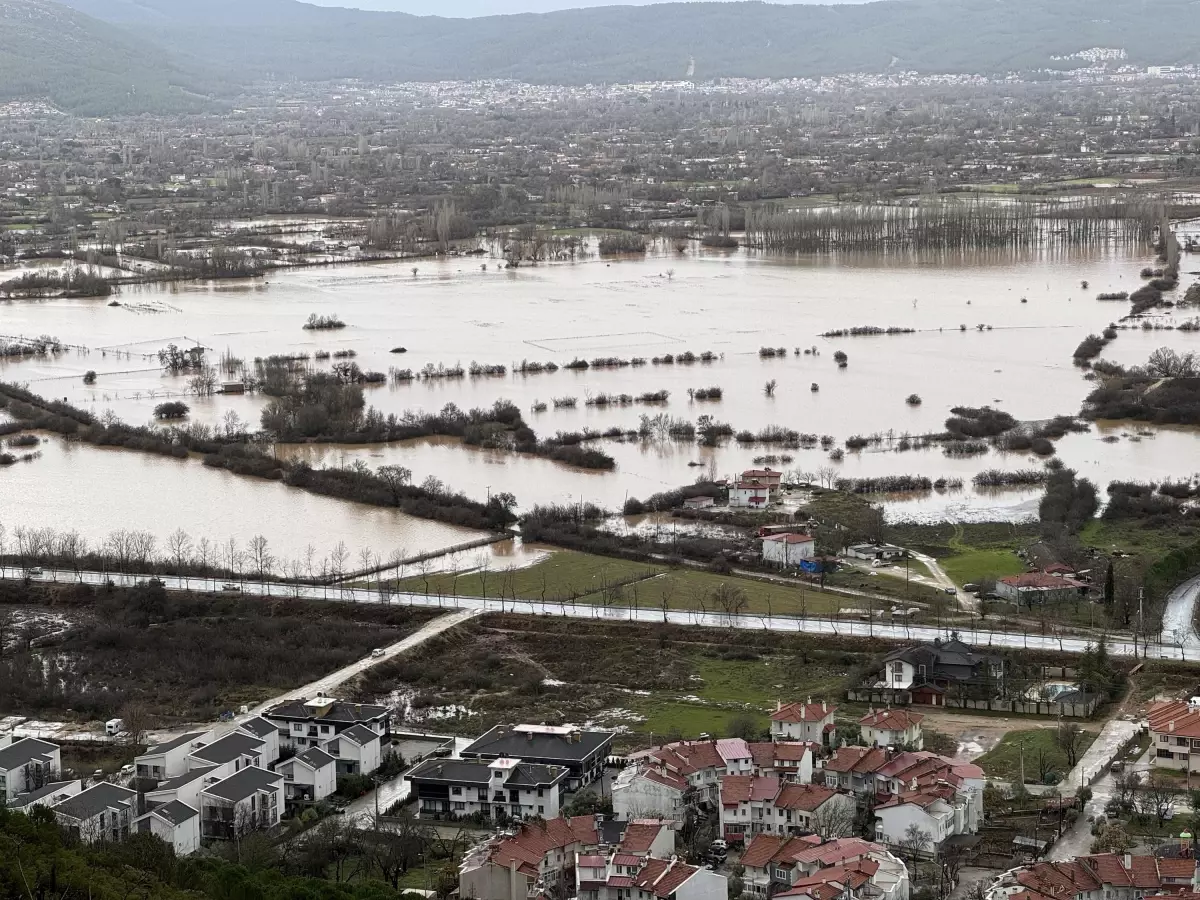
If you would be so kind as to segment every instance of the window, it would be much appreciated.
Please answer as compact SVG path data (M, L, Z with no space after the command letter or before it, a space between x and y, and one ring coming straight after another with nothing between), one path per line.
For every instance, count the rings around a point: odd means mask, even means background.
M926 665L918 665L918 672L921 676L926 674Z
M326 725L322 725L320 728L321 734L326 734L330 733L330 726Z
M292 730L298 733L302 733L304 729L303 723L292 723Z
M1180 737L1176 737L1175 742L1176 746L1187 746L1188 744L1187 739Z
M455 801L452 805L453 809L457 811L465 811L466 807L466 803L461 801Z
M543 805L539 805L537 808L538 814L544 814L545 810Z
M1169 743L1169 736L1165 734L1162 734L1158 736L1161 743Z
M451 794L457 796L462 796L462 786L453 786L451 789Z
M540 798L544 796L544 789L539 787L537 790L537 796Z
M891 667L892 671L892 681L903 681L903 663L899 661L893 662Z

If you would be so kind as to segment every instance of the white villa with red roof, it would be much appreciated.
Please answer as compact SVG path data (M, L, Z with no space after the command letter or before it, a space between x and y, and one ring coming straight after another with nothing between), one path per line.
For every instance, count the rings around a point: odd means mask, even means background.
M577 900L727 900L728 890L726 877L700 867L689 865L674 857L663 859L633 854L619 849L608 855L579 856L576 870Z
M1182 701L1165 701L1151 705L1148 715L1149 727L1153 737L1153 747L1152 764L1158 767L1190 772L1200 772L1200 704Z
M868 713L859 720L862 740L867 746L886 747L901 747L923 749L923 740L921 726L924 716L906 709L889 709L876 710L872 708Z
M906 866L883 846L853 837L824 841L818 836L784 837L760 833L747 846L738 862L743 866L746 891L755 896L806 896L816 900L828 900L848 894L857 898L876 898L880 900L907 900L910 893L910 881Z
M1190 858L1164 858L1109 853L1077 857L1071 861L1041 862L1008 870L995 881L986 894L987 900L1138 900L1166 895L1178 897L1200 890L1200 877L1195 860Z
M851 820L856 806L853 797L831 788L817 785L788 783L777 776L729 775L721 777L720 806L720 835L729 842L742 842L759 833L783 835L819 830L822 820L829 821L840 818L833 814L832 807L845 807Z
M568 887L576 856L599 846L595 816L581 816L568 819L556 818L541 822L525 822L514 834L495 837L475 847L464 856L459 869L459 894L479 900L526 900L557 885Z
M810 697L805 703L794 702L785 704L777 702L777 710L771 714L771 735L774 740L806 741L830 747L835 728L834 717L837 707L823 700L814 704Z

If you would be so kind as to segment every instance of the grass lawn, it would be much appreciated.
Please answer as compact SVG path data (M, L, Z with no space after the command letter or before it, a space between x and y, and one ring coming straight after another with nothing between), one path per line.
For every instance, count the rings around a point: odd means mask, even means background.
M1084 545L1104 551L1118 549L1127 553L1157 557L1176 549L1194 544L1200 539L1200 529L1187 526L1174 525L1169 527L1148 527L1136 521L1108 521L1094 518L1080 531L1080 540Z
M500 571L495 570L408 576L397 583L399 590L419 593L485 597L514 596L523 600L556 602L608 590L612 592L611 586L651 577L667 570L664 566L641 563L571 551L555 551L543 560L527 568Z
M695 738L704 733L721 738L727 735L731 718L749 716L765 731L770 726L767 713L705 706L700 704L652 700L644 704L635 704L635 711L645 718L635 726L646 735L648 744L677 732L685 738Z
M1012 731L1008 732L995 747L974 761L989 776L1013 782L1020 777L1022 752L1023 748L1025 779L1027 783L1038 783L1040 770L1039 757L1044 752L1050 770L1056 773L1061 781L1070 771L1065 752L1056 743L1056 728L1044 728ZM1085 730L1078 754L1082 755L1095 739L1097 732Z
M1026 570L1025 564L1012 550L996 549L969 549L939 561L943 568L953 581L960 586L1022 573Z

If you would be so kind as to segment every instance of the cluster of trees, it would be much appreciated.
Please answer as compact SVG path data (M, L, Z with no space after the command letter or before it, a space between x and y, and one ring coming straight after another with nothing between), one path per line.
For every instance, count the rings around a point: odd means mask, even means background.
M1086 478L1079 478L1074 470L1058 465L1048 465L1045 492L1039 504L1039 518L1044 534L1052 538L1076 533L1095 516L1099 506L1098 493L1094 484Z
M326 900L398 900L402 897L418 898L398 887L406 871L428 859L436 864L428 887L443 899L457 886L456 869L436 862L451 859L464 852L465 835L436 835L404 813L385 827L379 820L355 827L334 816L313 827L303 839L277 844L261 834L248 835L216 855L177 857L172 847L153 834L137 832L123 842L82 845L65 835L50 812L39 807L29 814L0 810L0 896L67 900L185 900L190 897L217 900L291 900L298 897L320 897Z
M77 584L61 589L7 583L2 588L0 611L0 713L105 719L135 707L142 713L144 731L150 719L161 725L179 721L208 720L244 701L248 690L267 696L311 678L314 673L334 671L368 654L371 648L401 640L431 615L422 608L379 604L361 605L294 599L267 604L237 597L168 593L159 582L149 581L127 589ZM52 600L68 624L56 633L35 621L18 621L4 606Z
M1153 351L1144 367L1124 368L1114 365L1103 367L1104 380L1086 399L1082 415L1094 419L1129 419L1160 424L1200 424L1200 357L1191 352L1183 353L1164 347Z

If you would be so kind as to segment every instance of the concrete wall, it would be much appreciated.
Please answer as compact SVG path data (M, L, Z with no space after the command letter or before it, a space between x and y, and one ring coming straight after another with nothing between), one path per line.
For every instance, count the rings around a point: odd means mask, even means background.
M1047 701L985 700L956 699L946 696L944 704L946 708L968 709L1054 717L1073 717L1086 718L1091 716L1099 704L1099 698L1092 698L1086 703L1060 703ZM847 692L847 699L858 702L880 704L889 702L894 706L903 706L911 704L911 694L907 692L882 691L869 689L852 689Z

